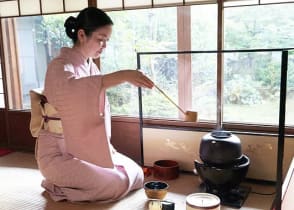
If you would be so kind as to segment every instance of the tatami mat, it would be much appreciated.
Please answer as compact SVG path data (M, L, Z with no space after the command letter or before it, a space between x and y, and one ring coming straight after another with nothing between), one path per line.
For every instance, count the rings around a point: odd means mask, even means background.
M41 209L50 210L95 210L100 209L106 210L110 209L115 210L140 210L147 209L147 200L145 195L143 189L134 192L125 198L118 202L109 204L93 203L80 203L58 202L53 202L48 195L41 187L40 184L43 178L37 167L33 154L15 152L0 158L0 210L43 210ZM184 205L184 195L178 195L176 199ZM172 191L169 196L173 196Z
M51 200L41 187L40 184L43 178L39 171L33 154L14 152L6 156L0 157L0 210L111 210L147 210L148 202L143 189L138 190L130 194L125 198L117 202L109 204L93 203L81 203L55 202ZM179 179L168 181L170 187L166 199L176 203L176 210L186 210L185 201L186 195L196 192L199 185L199 179L197 176L189 174L181 174ZM274 196L263 196L251 194L247 200L242 210L268 210ZM272 187L265 187L263 186L258 189L266 192L273 191ZM221 210L228 210L233 208L222 207ZM150 176L148 180L153 179Z

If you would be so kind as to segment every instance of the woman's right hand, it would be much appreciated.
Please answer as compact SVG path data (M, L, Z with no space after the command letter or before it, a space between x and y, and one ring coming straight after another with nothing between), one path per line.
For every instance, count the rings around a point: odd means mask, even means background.
M152 89L154 85L153 81L148 78L142 71L138 70L123 70L122 72L124 75L125 80L133 85L137 87L142 87Z

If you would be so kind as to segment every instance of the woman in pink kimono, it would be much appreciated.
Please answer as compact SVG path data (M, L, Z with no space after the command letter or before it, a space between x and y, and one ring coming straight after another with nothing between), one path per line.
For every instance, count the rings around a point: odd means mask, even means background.
M93 62L91 58L98 58L104 49L112 31L112 21L104 12L96 8L90 7L81 11L77 17L69 17L65 22L66 33L72 39L74 44L72 48L62 48L59 56L52 60L47 70L43 95L47 98L41 103L45 108L51 105L51 115L44 115L44 124L38 135L36 153L39 168L45 179L42 185L55 201L63 200L76 201L113 201L121 198L131 191L142 187L143 179L143 173L140 167L132 160L114 150L110 142L110 116L109 107L105 93L105 89L127 82L140 87L152 88L154 83L138 70L123 70L101 76L99 69Z

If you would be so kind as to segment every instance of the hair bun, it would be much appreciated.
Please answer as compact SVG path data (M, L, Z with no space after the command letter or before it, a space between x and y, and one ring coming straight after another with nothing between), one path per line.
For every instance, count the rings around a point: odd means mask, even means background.
M67 36L71 38L72 39L74 39L77 34L77 19L75 17L71 16L67 18L64 24L65 29Z

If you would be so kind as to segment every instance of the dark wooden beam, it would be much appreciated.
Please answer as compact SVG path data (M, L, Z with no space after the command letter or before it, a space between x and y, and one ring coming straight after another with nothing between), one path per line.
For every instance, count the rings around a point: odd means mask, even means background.
M8 101L7 86L6 69L4 53L4 48L3 29L2 31L3 27L1 16L0 19L0 58L1 64L2 82L4 94L4 99L5 105L4 109L1 109L1 113L0 120L1 118L0 125L1 126L0 133L0 141L2 145L7 146L9 141L9 137L8 118L8 109L9 105Z
M97 7L97 1L95 0L88 0L88 6L91 7Z

